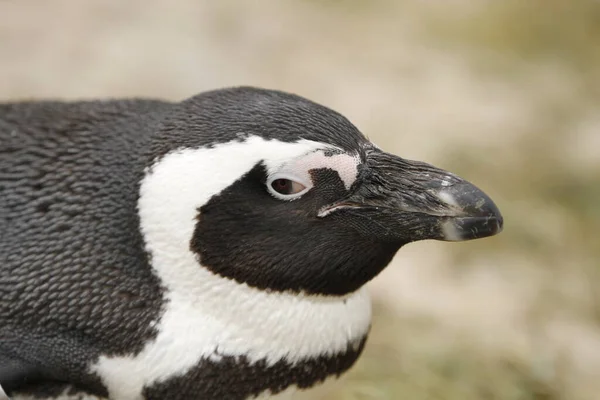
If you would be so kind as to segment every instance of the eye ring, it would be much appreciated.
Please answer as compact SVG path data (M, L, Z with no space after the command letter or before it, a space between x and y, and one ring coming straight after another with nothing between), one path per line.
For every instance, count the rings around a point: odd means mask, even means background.
M272 189L282 195L291 195L296 194L300 192L305 189L305 186L299 183L289 179L280 178L275 180L271 182Z
M287 175L277 175L270 178L267 183L267 188L271 195L282 200L294 200L300 197L312 187L298 179Z

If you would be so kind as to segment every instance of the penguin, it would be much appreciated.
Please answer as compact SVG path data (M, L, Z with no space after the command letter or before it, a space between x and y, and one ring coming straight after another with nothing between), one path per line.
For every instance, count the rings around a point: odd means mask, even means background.
M235 87L204 92L181 102L141 99L67 102L29 101L0 104L0 386L12 399L97 399L130 400L183 399L219 400L315 398L314 393L349 370L363 351L371 324L371 304L365 285L382 271L402 246L420 240L462 241L492 236L502 231L503 219L495 203L477 187L447 170L387 153L367 139L348 119L333 110L294 94L252 87Z

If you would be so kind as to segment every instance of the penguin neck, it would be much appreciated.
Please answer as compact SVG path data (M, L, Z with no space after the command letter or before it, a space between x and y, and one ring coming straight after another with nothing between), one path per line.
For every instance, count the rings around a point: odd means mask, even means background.
M344 353L350 344L361 341L367 335L371 320L371 303L366 287L345 296L321 296L260 290L214 274L196 262L192 265L190 260L189 268L195 268L194 279L178 280L164 280L166 303L165 312L158 326L159 333L164 328L184 324L191 328L196 323L194 335L202 336L203 347L207 350L218 348L219 354L244 355L255 361L263 359L273 363L285 358L290 362L327 354Z
M207 363L217 364L224 359L242 359L250 365L272 367L283 364L293 366L312 365L311 360L332 360L334 367L338 365L337 360L350 357L351 365L359 355L370 328L371 302L365 287L344 297L331 297L263 291L214 274L199 264L193 253L178 253L162 251L153 253L151 266L163 285L164 304L160 317L154 324L157 334L138 354L118 357L101 357L92 368L103 380L114 398L135 398L149 382L166 381ZM325 371L317 380L324 380L329 373ZM330 373L342 373L347 366Z
M196 341L201 341L206 352L218 348L220 353L231 355L244 354L255 360L265 358L274 363L284 357L291 361L313 356L336 353L345 351L350 343L363 339L368 331L371 319L371 303L366 287L344 296L328 296L261 290L215 274L201 264L196 253L171 250L153 253L152 258L153 268L165 289L165 310L157 326L159 333L172 327L191 328Z
M160 318L155 325L158 335L157 340L173 340L180 343L195 355L194 359L209 358L216 354L232 356L244 355L251 361L265 360L272 364L282 359L293 362L326 354L344 353L352 344L362 341L368 333L371 320L371 301L365 287L344 296L330 296L262 290L216 274L201 264L199 256L190 249L183 237L191 237L194 226L192 217L190 225L181 225L175 236L172 226L165 229L161 223L151 224L150 215L141 215L142 227L154 274L158 277L164 290L164 306ZM141 212L148 207L140 207Z

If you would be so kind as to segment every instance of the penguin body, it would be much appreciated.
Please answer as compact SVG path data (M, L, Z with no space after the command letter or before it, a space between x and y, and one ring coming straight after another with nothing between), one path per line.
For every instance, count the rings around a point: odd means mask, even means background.
M18 360L35 372L26 372L27 380L61 381L78 382L95 393L108 395L99 378L88 372L90 360L105 354L139 351L155 334L150 323L157 319L163 302L161 285L148 266L136 210L137 195L134 188L143 177L143 162L137 152L144 147L148 137L142 134L153 123L152 118L164 103L131 102L83 103L68 104L48 102L0 105L1 180L0 221L0 248L2 285L0 297L1 333L0 358ZM140 134L120 135L124 125L139 130ZM0 380L5 390L11 388L13 381ZM138 119L137 112L146 108L148 112Z
M254 88L233 88L204 93L180 103L146 100L11 103L0 107L0 385L14 398L207 399L296 398L327 381L334 380L353 365L364 347L371 321L370 301L364 285L384 268L402 245L420 239L462 240L492 235L501 229L502 219L496 207L481 191L451 173L384 153L371 143L342 115L295 95Z

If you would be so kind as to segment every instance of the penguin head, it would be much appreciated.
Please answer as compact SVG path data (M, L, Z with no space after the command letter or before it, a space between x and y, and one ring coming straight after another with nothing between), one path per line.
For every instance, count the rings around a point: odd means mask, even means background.
M303 98L283 92L244 87L207 92L176 105L153 139L149 166L141 186L139 209L142 228L151 255L160 254L168 265L164 274L181 274L177 266L193 260L196 269L208 269L212 274L263 290L329 295L343 295L355 291L379 273L404 244L425 239L456 241L487 237L502 231L502 216L493 201L474 185L451 173L422 162L408 160L386 152L374 145L347 119L334 111ZM185 269L193 281L194 269Z

